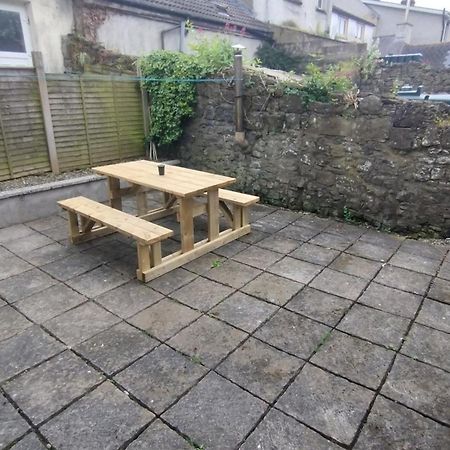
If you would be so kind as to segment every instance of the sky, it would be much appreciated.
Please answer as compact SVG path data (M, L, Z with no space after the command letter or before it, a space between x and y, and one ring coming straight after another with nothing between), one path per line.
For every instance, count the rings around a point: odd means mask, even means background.
M450 10L450 0L416 0L416 6L426 7L438 9L442 9L447 8L445 9ZM387 0L396 3L400 3L400 0Z

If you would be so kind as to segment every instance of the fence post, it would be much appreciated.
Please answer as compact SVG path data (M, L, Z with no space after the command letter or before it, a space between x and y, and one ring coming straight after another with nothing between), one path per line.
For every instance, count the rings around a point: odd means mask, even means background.
M59 164L57 154L52 120L47 85L43 63L42 53L34 50L32 53L33 64L35 68L36 72L43 116L45 130L47 141L48 152L49 156L51 169L53 173L57 174L60 173Z

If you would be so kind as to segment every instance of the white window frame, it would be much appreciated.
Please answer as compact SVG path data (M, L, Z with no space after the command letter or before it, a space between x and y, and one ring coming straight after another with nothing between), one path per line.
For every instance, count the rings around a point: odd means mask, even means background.
M0 0L0 10L4 10L19 13L22 27L22 31L24 39L25 48L25 52L10 52L0 51L0 67L13 67L17 68L26 67L33 67L31 51L32 50L31 43L31 34L29 20L25 4L3 2Z

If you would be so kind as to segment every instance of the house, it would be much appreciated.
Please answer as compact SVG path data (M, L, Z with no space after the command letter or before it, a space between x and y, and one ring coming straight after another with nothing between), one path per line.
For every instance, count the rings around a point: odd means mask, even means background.
M401 53L404 44L415 45L424 45L435 44L445 42L450 42L450 15L449 11L420 7L416 6L413 0L409 11L407 11L407 6L405 1L400 4L377 0L363 0L364 4L372 9L378 16L376 31L375 36L379 43L380 50L383 54L396 53Z
M360 0L280 0L276 1L270 0L244 0L254 12L256 18L260 21L283 27L297 28L302 31L308 33L339 40L371 44L373 39L377 17L375 13Z
M241 0L35 0L31 1L15 0L0 0L0 68L17 68L32 67L31 51L41 51L43 56L45 72L61 73L72 68L74 64L71 49L83 46L82 51L74 55L79 59L89 56L88 47L97 53L98 59L116 58L121 55L138 56L159 49L166 49L188 51L190 40L195 39L196 34L188 29L192 26L202 30L204 36L219 34L229 36L232 43L239 43L247 47L249 55L253 55L262 40L269 36L268 26L255 19L249 8Z

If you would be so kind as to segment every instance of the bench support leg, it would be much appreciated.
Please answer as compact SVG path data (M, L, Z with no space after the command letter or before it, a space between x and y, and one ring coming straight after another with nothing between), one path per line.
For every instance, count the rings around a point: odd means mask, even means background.
M243 227L247 225L249 225L249 208L247 207L242 207L242 225Z
M137 242L138 258L138 263L137 278L142 281L144 281L144 276L143 274L151 268L150 246L138 243Z
M161 242L157 242L151 245L151 261L152 267L154 267L160 264L161 264L162 259Z
M79 235L80 234L78 221L77 214L71 211L68 211L68 216L69 232L71 243L75 243L76 239Z
M242 227L242 223L243 209L241 206L237 205L233 205L233 230L237 230L237 229Z

